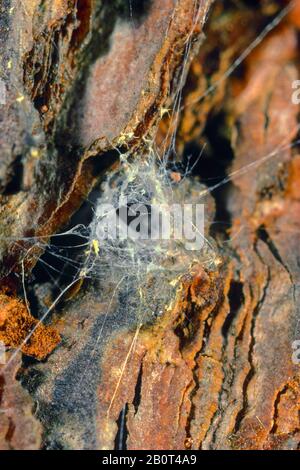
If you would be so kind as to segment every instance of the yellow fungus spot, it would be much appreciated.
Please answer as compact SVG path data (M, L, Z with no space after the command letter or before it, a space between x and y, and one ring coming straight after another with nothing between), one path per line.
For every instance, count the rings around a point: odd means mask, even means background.
M81 270L79 276L81 278L82 278L86 277L87 273L87 269L85 268Z
M19 103L22 103L24 101L25 97L24 95L19 95L17 99L15 100Z
M99 242L98 240L93 240L92 243L93 248L96 255L98 256L99 254L100 249Z
M134 132L123 133L123 131L120 135L119 140L118 138L118 143L121 144L123 144L127 142L125 141L132 139L134 136Z
M223 264L223 262L222 258L218 257L215 259L215 265L218 266Z
M160 111L160 118L163 118L165 114L169 115L169 114L171 110L172 109L166 108L161 108Z
M39 150L37 148L33 147L32 147L30 151L30 155L34 158L38 158L39 156Z

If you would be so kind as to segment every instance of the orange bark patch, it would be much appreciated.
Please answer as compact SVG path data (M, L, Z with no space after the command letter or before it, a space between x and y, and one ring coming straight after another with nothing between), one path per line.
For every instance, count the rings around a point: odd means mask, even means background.
M289 14L288 18L291 23L295 26L300 29L300 2L298 1L297 1Z
M290 167L290 176L288 184L288 193L291 197L293 199L300 200L300 187L299 183L300 179L300 155L297 155L292 161Z
M25 305L20 301L5 294L0 294L0 341L3 341L6 346L15 348L20 347L22 352L27 355L32 356L40 360L46 358L60 342L60 336L54 328L41 324L37 326L38 322L28 311ZM36 329L25 343L26 338L35 327Z

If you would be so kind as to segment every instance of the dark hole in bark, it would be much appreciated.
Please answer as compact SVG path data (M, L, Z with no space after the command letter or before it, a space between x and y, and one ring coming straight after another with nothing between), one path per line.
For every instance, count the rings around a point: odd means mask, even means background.
M135 409L135 413L137 413L139 405L140 405L141 397L142 381L143 369L143 365L142 363L139 372L135 389L135 393L133 403Z
M200 177L201 182L209 188L213 188L217 184L222 182L228 175L228 170L234 157L225 121L225 115L221 113L210 117L204 131L204 135L207 144L201 157L199 158L201 152L201 148L199 144L194 142L186 146L184 154L183 163L185 167L193 168L192 174ZM214 222L211 228L211 235L214 237L221 236L228 239L227 232L231 225L231 215L227 203L229 194L233 186L229 180L226 184L222 184L219 188L212 189L212 194L216 203L216 213Z
M17 157L12 166L11 174L13 175L11 180L6 187L4 193L2 194L7 195L11 195L16 194L22 190L23 177L24 169L22 160L22 156L21 155Z
M123 4L122 5L125 18L127 21L131 21L135 24L136 23L141 23L144 19L150 9L152 4L152 0L123 0Z
M117 421L118 429L118 431L115 440L115 450L127 450L127 444L128 432L126 424L126 417L128 410L128 404L125 404L121 412Z
M227 336L230 328L235 317L244 302L243 283L236 281L231 281L230 289L228 295L229 302L230 306L230 311L227 317L222 328L222 332L223 338Z
M77 277L84 261L84 253L89 249L89 245L83 245L88 242L90 232L89 227L94 215L94 210L96 202L101 194L99 187L93 189L79 209L71 218L69 224L60 232L68 232L80 225L80 229L67 235L56 235L51 238L48 244L50 248L45 250L44 254L40 258L32 272L32 281L29 286L27 294L31 307L33 315L38 317L40 307L35 293L33 287L36 285L51 284L53 300L59 295L61 290ZM119 155L116 149L107 153L98 158L94 156L94 171L95 177L99 176L109 170L112 165L117 163ZM54 285L57 280L58 286Z

